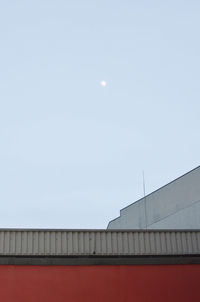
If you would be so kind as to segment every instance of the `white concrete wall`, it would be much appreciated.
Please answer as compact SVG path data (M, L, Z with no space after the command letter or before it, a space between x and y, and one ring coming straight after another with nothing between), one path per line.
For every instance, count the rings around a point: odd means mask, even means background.
M190 206L175 213L153 224L148 226L148 229L200 229L200 201Z
M147 196L125 208L120 211L120 217L117 218L109 223L108 228L111 229L127 229L156 228L175 228L179 229L190 228L200 228L200 207L198 202L200 201L200 167L195 169ZM145 217L145 201L146 203L146 220Z

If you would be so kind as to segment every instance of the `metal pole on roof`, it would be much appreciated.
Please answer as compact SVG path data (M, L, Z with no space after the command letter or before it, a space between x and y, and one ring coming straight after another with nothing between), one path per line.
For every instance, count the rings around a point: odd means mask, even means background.
M145 215L145 227L147 230L147 216L146 201L146 194L145 190L146 192L145 187L145 178L144 169L142 175L143 173L143 186L144 200Z

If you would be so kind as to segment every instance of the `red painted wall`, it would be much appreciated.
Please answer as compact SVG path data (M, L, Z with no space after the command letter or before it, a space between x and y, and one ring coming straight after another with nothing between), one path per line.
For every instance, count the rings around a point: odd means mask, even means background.
M113 302L111 301L120 302L157 302L196 302L200 301L200 265L167 265L125 266L2 266L0 268L0 301L5 302L46 302L87 302Z

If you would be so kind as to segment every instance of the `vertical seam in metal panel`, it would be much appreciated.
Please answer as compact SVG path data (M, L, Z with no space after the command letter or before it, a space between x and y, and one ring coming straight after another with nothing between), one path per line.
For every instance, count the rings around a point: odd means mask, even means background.
M12 233L13 243L12 242L13 250L11 252L13 255L15 252L15 232L14 231L10 232Z
M101 255L103 252L103 234L101 230L100 234L100 238L101 250Z
M153 232L149 232L149 250L150 254L156 253L155 252L155 234Z
M176 232L172 232L174 233L174 237L175 249L175 254L179 253L178 252L178 244L176 238Z
M77 232L77 248L78 254L80 254L80 250L79 237L79 232Z
M32 237L33 243L32 246L34 256L35 254L35 231L32 232Z
M104 253L107 253L108 248L107 245L106 235L104 231L104 237L105 245L105 249Z
M145 248L144 244L144 240L143 231L142 231L140 232L139 233L139 244L140 248L139 252L140 254L144 253ZM143 250L142 252L142 248L143 246Z
M82 232L79 232L78 235L78 241L79 247L78 247L81 255L82 253L83 255L83 251L82 238Z
M104 232L100 233L102 234L102 254L106 253L107 249L106 251L106 246L105 233Z
M20 230L20 255L22 252L22 232Z
M140 254L141 248L140 236L140 232L137 232L138 246L138 254Z
M177 236L179 239L178 240L180 247L179 253L181 254L182 248L183 250L182 243L182 239L181 234L177 232Z
M63 252L63 232L61 230L61 256Z
M55 232L55 250L54 248L55 251L56 256L58 252L58 232Z
M4 231L2 231L2 240L3 244L2 242L3 249L2 247L3 255L5 252L5 248L4 239L5 241L4 236Z
M93 236L91 237L93 237L92 242L93 240L93 254L96 254L96 239L95 241L96 237L96 232L93 232Z
M116 235L117 243L117 251L119 255L119 248L120 250L119 241L119 231L117 231L116 233L117 237Z
M133 245L133 254L136 254L135 242L135 238L134 233L133 231L131 234Z
M88 239L89 247L89 252L90 254L92 250L91 241L91 232L88 232L88 237L89 241Z
M43 254L45 254L45 231L43 231L43 238L42 236L43 240Z
M155 235L156 239L156 243L155 247L156 251L156 254L159 254L162 249L161 236L162 235L158 232L157 231Z
M37 254L41 253L40 252L39 245L39 234L40 232L38 230L37 235Z
M167 233L168 235L169 245L168 254L173 254L173 250L172 237L172 233L168 231Z
M197 241L196 232L194 232L196 231L192 232L192 236L193 248L194 253L196 253L198 250Z
M187 232L185 238L186 236L186 245L187 253L189 253L189 245L188 241Z
M60 252L62 256L63 252L63 231L61 231L61 245L60 243L61 252Z
M84 233L83 231L82 238L82 251L84 255L85 247L85 242Z
M188 232L187 237L188 249L188 253L191 253L192 251L192 243L191 236L191 232Z
M75 234L75 242L74 249L77 254L79 254L79 250L78 239L78 232L77 231L73 234Z
M8 255L9 251L9 246L10 248L9 242L10 244L9 240L9 236L10 232L8 230L7 233L7 245L6 252Z
M196 253L197 251L197 243L196 236L195 232L192 232L192 244L193 252Z
M51 231L49 231L49 254L52 254L51 243Z
M181 235L182 239L183 253L186 254L187 252L187 246L186 237L186 233L184 232L181 233L182 237Z
M35 230L33 233L33 238L32 236L33 240L33 247L32 245L33 249L33 253L35 256Z
M10 232L10 236L9 241L10 241L9 245L10 247L9 254L12 254L12 232Z
M114 246L113 237L113 233L111 231L111 249L112 255L114 252Z
M98 253L97 252L96 250L97 240L97 232L95 232L94 235L94 254Z
M129 244L129 232L127 232L127 254L129 254L129 249L130 251Z
M23 254L23 245L24 235L24 231L21 231L21 254Z
M31 236L31 254L34 254L34 250L33 243L34 245L33 238L33 232L32 230L30 234Z
M167 254L167 241L166 234L163 230L162 235L163 240L162 243L162 251L165 253L163 254Z
M125 244L124 243L124 232L121 232L121 253L124 253Z
M44 231L44 254L46 254L47 246L47 233L48 232Z
M29 254L29 239L30 235L29 237L29 232L27 232L27 254Z
M193 237L194 239L193 234L195 232L191 231L191 241L190 239L191 244L191 248L190 253L192 250L192 254L194 252L195 248L195 243L193 239Z
M142 232L143 236L142 234L143 238L143 243L144 251L143 251L146 255L147 253L147 242L146 233L147 235L149 234L145 232L145 231Z
M149 242L148 243L149 236L149 232L143 232L144 244L144 248L145 254L149 253L148 249L149 247L148 248Z
M127 232L127 254L129 254L130 249L129 245L130 245L129 237L129 233L131 232Z
M200 234L199 230L196 234L197 242L198 252L200 252Z

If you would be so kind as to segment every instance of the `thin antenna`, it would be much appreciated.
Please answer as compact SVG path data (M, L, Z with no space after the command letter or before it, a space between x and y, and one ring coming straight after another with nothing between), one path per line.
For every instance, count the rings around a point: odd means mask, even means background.
M144 171L142 171L143 179L143 188L144 198L146 196L145 189L145 178Z
M146 203L146 199L145 184L145 178L144 169L142 173L143 175L143 187L144 199L144 203L145 217L145 227L147 230L147 214Z

